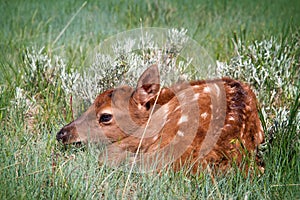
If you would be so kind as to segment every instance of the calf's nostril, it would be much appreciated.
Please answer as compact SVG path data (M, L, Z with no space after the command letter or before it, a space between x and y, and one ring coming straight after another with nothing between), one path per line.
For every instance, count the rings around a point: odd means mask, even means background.
M56 138L58 140L60 140L68 133L64 130L62 129L57 133Z

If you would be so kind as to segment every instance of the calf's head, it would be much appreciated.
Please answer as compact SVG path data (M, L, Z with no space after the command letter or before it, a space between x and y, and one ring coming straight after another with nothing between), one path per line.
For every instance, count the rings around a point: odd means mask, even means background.
M160 90L160 82L158 69L156 65L152 65L141 76L137 83L137 87L134 89L128 86L124 86L114 89L106 91L99 95L85 113L84 113L77 119L62 128L57 134L56 138L63 143L66 144L81 142L85 143L88 142L115 142L121 140L129 135L137 132L147 121L154 104L155 98Z

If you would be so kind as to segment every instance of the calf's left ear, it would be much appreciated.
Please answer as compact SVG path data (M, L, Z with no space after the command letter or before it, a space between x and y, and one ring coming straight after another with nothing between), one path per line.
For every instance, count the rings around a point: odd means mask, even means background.
M157 65L151 65L148 69L144 71L144 72L140 77L137 84L137 87L133 96L136 102L144 106L147 102L154 98L158 93L160 88L160 82L159 71Z

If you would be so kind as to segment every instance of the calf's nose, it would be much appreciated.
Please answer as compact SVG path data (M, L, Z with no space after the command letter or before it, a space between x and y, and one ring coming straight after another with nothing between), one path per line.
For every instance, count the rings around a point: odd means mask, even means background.
M67 134L67 131L63 128L57 133L56 138L58 141L59 141L63 140L64 136L65 138Z
M60 142L65 143L63 144L69 143L73 143L77 136L76 128L73 123L71 123L67 125L62 128L56 135L56 139Z

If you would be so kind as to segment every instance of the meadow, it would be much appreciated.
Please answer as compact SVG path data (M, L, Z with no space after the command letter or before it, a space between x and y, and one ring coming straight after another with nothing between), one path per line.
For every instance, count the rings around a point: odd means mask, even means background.
M233 0L209 1L211 0L169 1L78 1L72 0L58 1L18 0L6 1L2 0L0 8L0 115L0 199L7 199L235 199L300 199L300 116L299 112L300 80L300 2L295 0L290 1L248 0L243 1ZM175 173L167 169L161 174L152 173L148 174L132 173L127 183L128 172L98 164L99 145L66 146L57 143L55 136L61 127L71 121L74 115L72 97L80 94L80 87L74 87L82 78L88 63L92 62L90 56L104 39L124 31L143 27L182 28L187 30L186 34L207 50L216 63L219 76L228 76L250 83L259 100L259 112L267 140L260 148L260 153L265 163L265 171L263 175L245 176L237 169L213 177L209 171L205 170L198 175L187 174L183 171ZM100 85L101 89L108 89L111 80ZM114 76L111 81L117 81Z

